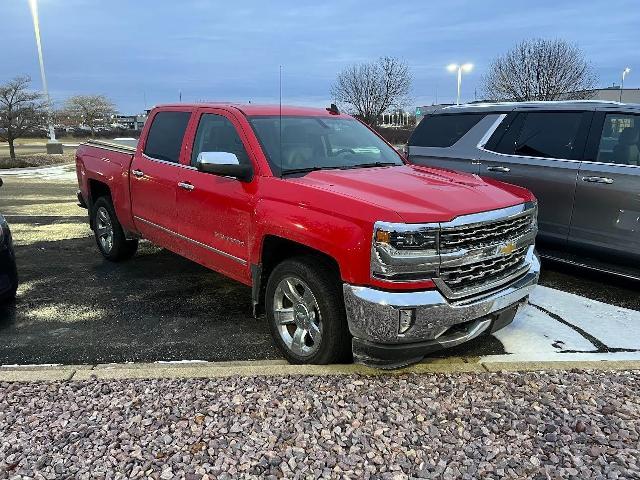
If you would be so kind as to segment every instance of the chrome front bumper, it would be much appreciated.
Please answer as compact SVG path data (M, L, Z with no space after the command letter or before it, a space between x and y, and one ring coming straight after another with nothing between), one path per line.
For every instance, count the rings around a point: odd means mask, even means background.
M472 339L490 329L495 332L495 326L501 322L505 324L503 319L496 323L501 312L515 313L517 306L525 301L537 283L540 270L540 264L536 254L531 247L528 272L501 288L471 297L457 300L449 300L437 290L413 292L393 292L343 284L346 311L350 331L353 336L354 356L356 361L383 366L386 362L391 366L399 366L419 360L431 351L456 345ZM400 333L400 309L413 309L414 324L404 333ZM389 358L376 358L382 351ZM460 328L451 328L461 324Z

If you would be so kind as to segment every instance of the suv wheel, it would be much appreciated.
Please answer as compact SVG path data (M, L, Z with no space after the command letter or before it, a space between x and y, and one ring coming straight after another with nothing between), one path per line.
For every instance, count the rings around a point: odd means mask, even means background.
M97 245L103 256L110 261L118 261L130 258L135 254L138 246L138 240L127 240L123 230L117 218L111 200L107 197L100 197L93 206L93 219L92 224Z
M351 338L348 331L342 293L339 280L330 265L322 259L309 256L287 260L276 266L269 278L266 290L266 313L274 339L288 361L297 364L325 364L343 362L351 359Z

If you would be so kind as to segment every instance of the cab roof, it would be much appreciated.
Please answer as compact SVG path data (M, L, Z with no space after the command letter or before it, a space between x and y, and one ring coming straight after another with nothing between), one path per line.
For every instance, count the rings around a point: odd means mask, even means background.
M285 116L311 116L334 117L349 117L349 115L343 113L337 114L332 114L324 108L304 107L300 106L284 105L255 104L245 104L226 102L207 102L205 103L177 103L157 105L155 108L174 107L181 107L189 109L207 107L212 108L218 108L235 109L247 116L272 116L281 114Z

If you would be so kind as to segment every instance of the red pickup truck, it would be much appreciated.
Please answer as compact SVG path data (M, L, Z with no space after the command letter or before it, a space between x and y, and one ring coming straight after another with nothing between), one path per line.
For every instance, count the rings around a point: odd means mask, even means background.
M143 238L252 287L254 314L267 317L274 339L287 359L296 363L333 363L351 359L383 367L396 367L420 360L429 352L458 344L508 325L537 282L540 266L533 247L538 224L536 200L528 190L463 173L407 164L398 152L364 124L338 110L212 103L164 105L152 110L136 147L94 140L78 147L76 160L80 203L87 208L99 250L108 260L117 261L134 256L139 239Z

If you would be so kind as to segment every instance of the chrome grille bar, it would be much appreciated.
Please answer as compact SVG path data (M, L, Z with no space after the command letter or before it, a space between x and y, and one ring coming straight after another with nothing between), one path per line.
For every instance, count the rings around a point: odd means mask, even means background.
M440 251L444 253L462 248L468 249L473 248L477 248L507 240L512 238L521 236L531 229L533 221L533 214L529 213L517 218L485 225L477 225L466 227L459 227L452 229L443 229L440 234Z
M536 208L534 204L525 204L521 210L507 216L489 215L485 220L477 214L469 217L467 223L463 217L447 224L442 224L439 236L439 251L443 259L434 282L446 297L456 299L478 294L509 282L527 271L537 229L536 220ZM443 260L455 258L454 262Z

